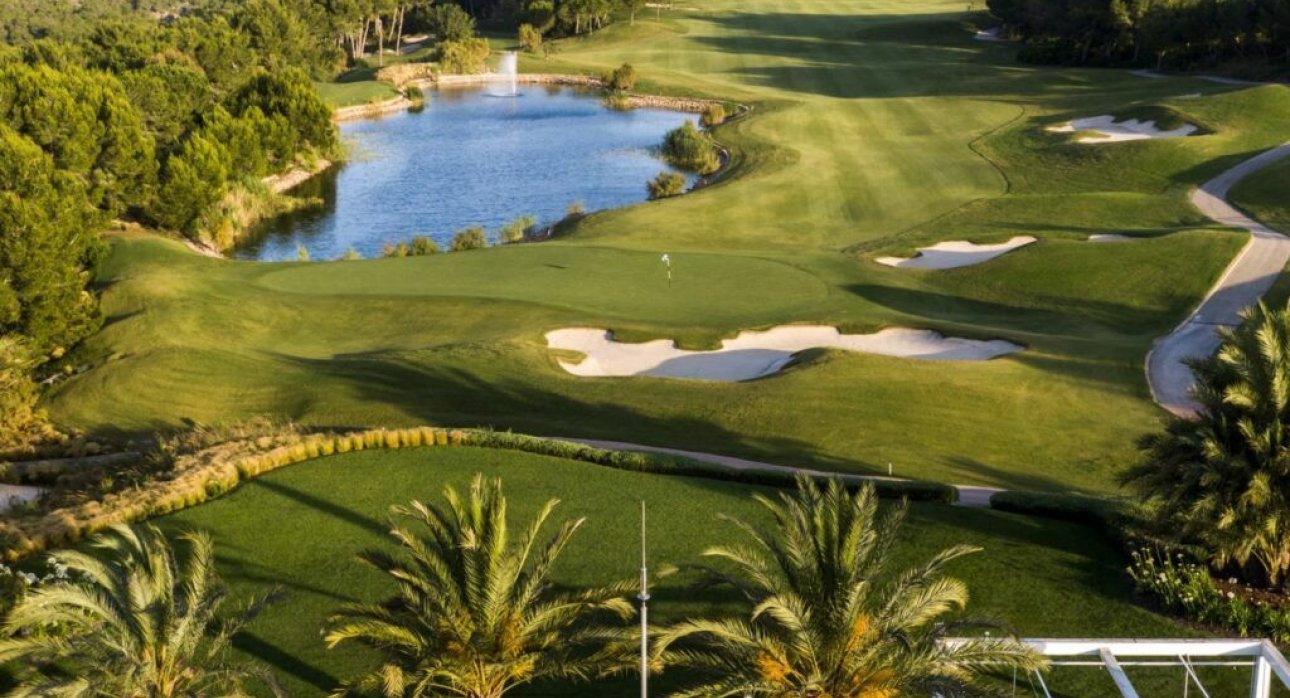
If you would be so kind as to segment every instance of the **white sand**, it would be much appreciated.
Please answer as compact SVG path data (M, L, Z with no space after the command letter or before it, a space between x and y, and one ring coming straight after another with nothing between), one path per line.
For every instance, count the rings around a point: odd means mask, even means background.
M1158 128L1154 121L1141 121L1134 119L1118 122L1110 114L1082 119L1078 119L1059 126L1048 127L1048 131L1060 133L1093 132L1097 135L1082 136L1076 140L1081 143L1092 143L1096 144L1140 140L1185 137L1197 131L1198 127L1188 123L1176 129L1165 131Z
M752 379L776 373L798 352L813 348L831 348L915 359L978 361L1021 351L1024 347L1002 340L988 341L946 337L934 331L903 328L888 328L872 334L843 335L835 327L793 325L777 327L766 331L743 331L734 339L723 340L721 349L710 351L690 351L677 348L673 341L664 339L635 344L617 342L610 331L593 328L567 328L548 332L545 336L551 348L573 351L586 355L580 363L559 361L562 368L574 375L592 377L617 376L652 376L732 382Z
M1002 27L992 27L987 29L975 32L974 39L979 41L994 42L1006 42L1011 41L1003 35Z
M936 269L945 269L976 265L1037 241L1033 236L1016 236L1003 243L980 245L965 241L946 241L927 247L919 248L919 253L912 258L889 257L879 257L874 260L880 264L903 268Z
M1087 241L1094 243L1105 243L1126 242L1135 240L1134 237L1121 234L1113 234L1093 234L1088 236Z

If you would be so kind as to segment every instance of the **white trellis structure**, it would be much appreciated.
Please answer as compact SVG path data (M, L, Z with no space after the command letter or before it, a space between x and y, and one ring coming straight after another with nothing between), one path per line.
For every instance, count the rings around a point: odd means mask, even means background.
M1249 698L1269 698L1273 676L1290 690L1290 664L1279 650L1268 640L1230 639L1022 639L1047 659L1052 667L1093 667L1106 669L1123 698L1140 698L1138 693L1125 671L1124 667L1181 667L1189 685L1193 683L1204 698L1211 698L1196 672L1195 667L1213 666L1234 667L1249 667L1251 672ZM1036 674L1034 678L1044 698L1052 698L1042 675ZM962 642L951 639L947 643Z

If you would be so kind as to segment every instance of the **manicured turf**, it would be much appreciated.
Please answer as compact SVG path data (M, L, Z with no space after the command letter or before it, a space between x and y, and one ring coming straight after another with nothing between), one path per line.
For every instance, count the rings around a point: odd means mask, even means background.
M400 93L387 83L371 80L350 82L319 82L314 84L320 95L327 104L333 108L351 106L383 101L395 97Z
M1241 208L1260 221L1290 235L1290 160L1283 160L1245 179L1234 187L1231 196L1232 200Z
M587 584L634 577L638 568L636 502L643 498L650 508L651 566L691 562L708 545L735 540L733 528L714 519L719 512L762 521L749 487L711 481L623 472L580 463L512 452L459 448L364 452L307 462L259 478L225 498L160 520L168 528L198 528L214 533L222 572L239 596L281 586L290 596L255 622L240 648L277 670L295 697L322 696L337 681L366 667L370 657L352 650L326 651L319 634L324 618L340 604L357 599L375 600L390 594L387 580L354 560L355 551L389 544L385 520L389 505L417 499L437 502L444 483L464 489L475 472L504 477L513 522L524 521L550 496L562 498L556 520L585 516L588 520L558 566L557 582ZM1031 636L1190 636L1194 632L1137 606L1132 601L1121 553L1093 530L1074 525L988 511L914 504L895 554L898 568L910 565L951 544L968 543L985 547L985 551L954 564L951 572L971 585L973 614L1002 621ZM676 576L663 580L654 591L651 617L662 623L706 610L726 608L723 593L691 591L688 579ZM582 687L544 686L522 694L630 696L636 688L629 679ZM1059 673L1049 679L1055 689L1091 695L1105 678L1097 671ZM1161 683L1141 674L1136 676L1145 695L1167 695L1178 687L1176 675ZM684 677L665 675L654 684L657 696Z
M421 259L267 266L202 259L169 242L121 238L102 276L107 327L77 354L92 369L56 387L46 405L64 426L132 432L274 412L316 425L401 424L489 425L531 432L627 440L850 471L894 471L911 477L1045 489L1110 490L1117 472L1136 457L1135 438L1158 427L1162 412L1149 401L1141 363L1152 342L1187 314L1243 242L1242 234L1212 229L1185 201L1189 187L1290 135L1286 122L1268 116L1290 110L1290 89L1237 88L1182 78L1147 80L1123 72L1024 67L1009 47L970 40L976 16L951 0L871 1L840 6L793 0L722 1L612 26L590 38L561 43L548 60L524 56L522 71L596 71L630 61L645 79L642 89L720 96L753 104L752 114L717 130L736 155L723 181L683 197L592 215L555 242ZM945 364L838 353L812 353L783 375L743 384L708 384L658 379L579 379L562 372L540 339L545 331L569 325L609 327L628 340L669 337L698 348L740 331L789 322L824 322L859 331L892 325L927 327L958 335L1005 338L1028 346L1024 353L989 362ZM1155 104L1205 128L1207 136L1088 147L1043 128L1075 117L1136 112ZM988 264L948 271L900 270L874 264L871 258L946 239L998 240L1034 234L1041 242ZM1150 239L1108 246L1084 242L1090 233L1130 233ZM673 258L677 280L668 288L658 258L665 251Z

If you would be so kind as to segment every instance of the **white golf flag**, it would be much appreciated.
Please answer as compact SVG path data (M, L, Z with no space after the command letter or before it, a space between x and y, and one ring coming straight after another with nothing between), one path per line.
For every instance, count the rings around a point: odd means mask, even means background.
M670 268L670 256L666 253L664 253L661 258L661 261L665 264Z

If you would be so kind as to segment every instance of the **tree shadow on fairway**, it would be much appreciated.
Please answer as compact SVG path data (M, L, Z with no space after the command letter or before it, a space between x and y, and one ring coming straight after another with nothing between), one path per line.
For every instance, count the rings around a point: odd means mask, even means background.
M1105 493L1072 486L1069 482L1056 479L1046 475L1007 470L990 465L974 458L956 455L947 457L946 461L954 467L972 475L984 482L1010 489L1029 490L1043 492L1076 492L1101 496ZM1071 468L1080 467L1076 464L1071 464Z
M520 362L502 367L512 359L500 356L489 357L489 377L455 366L444 366L434 351L396 354L380 353L342 356L327 360L292 357L279 358L349 385L360 399L398 408L408 423L510 429L529 434L623 441L722 454L792 466L848 473L878 473L882 470L874 464L840 458L824 453L814 444L797 439L764 434L754 437L725 429L711 421L669 413L668 400L686 404L703 403L716 413L737 403L739 384L717 384L693 381L672 381L660 392L658 378L568 379L553 381L553 388L587 389L588 399L534 385L547 377L535 376L532 383L509 376L509 370L537 372L547 367ZM651 381L651 397L661 394L660 409L664 416L652 415L618 403L617 395L634 390L636 381ZM784 409L807 408L787 404Z
M277 670L295 677L325 692L330 692L340 684L340 680L322 668L304 661L298 656L288 652L250 632L244 632L235 636L232 644L236 649L254 657Z
M766 87L838 98L927 96L932 95L999 98L1002 94L1054 95L1068 88L1088 86L1085 80L1067 73L1003 62L1004 54L973 40L963 14L953 13L866 17L851 14L733 13L705 19L713 25L713 32L692 38L694 42L742 57L763 56L774 60L768 65L742 67L726 71Z
M320 498L298 489L270 479L256 479L256 485L315 509L333 518L341 520L382 537L389 532L389 526L354 510L338 504L334 501Z
M1033 299L1036 305L1049 304L1065 306L1060 310L1022 306L976 299L934 291L875 284L852 284L844 289L870 302L904 314L974 327L977 335L983 330L1032 334L1081 345L1084 350L1095 356L1099 354L1097 345L1112 341L1155 336L1172 326L1168 318L1162 320L1157 312L1116 303L1061 297L1050 298L1038 297Z

